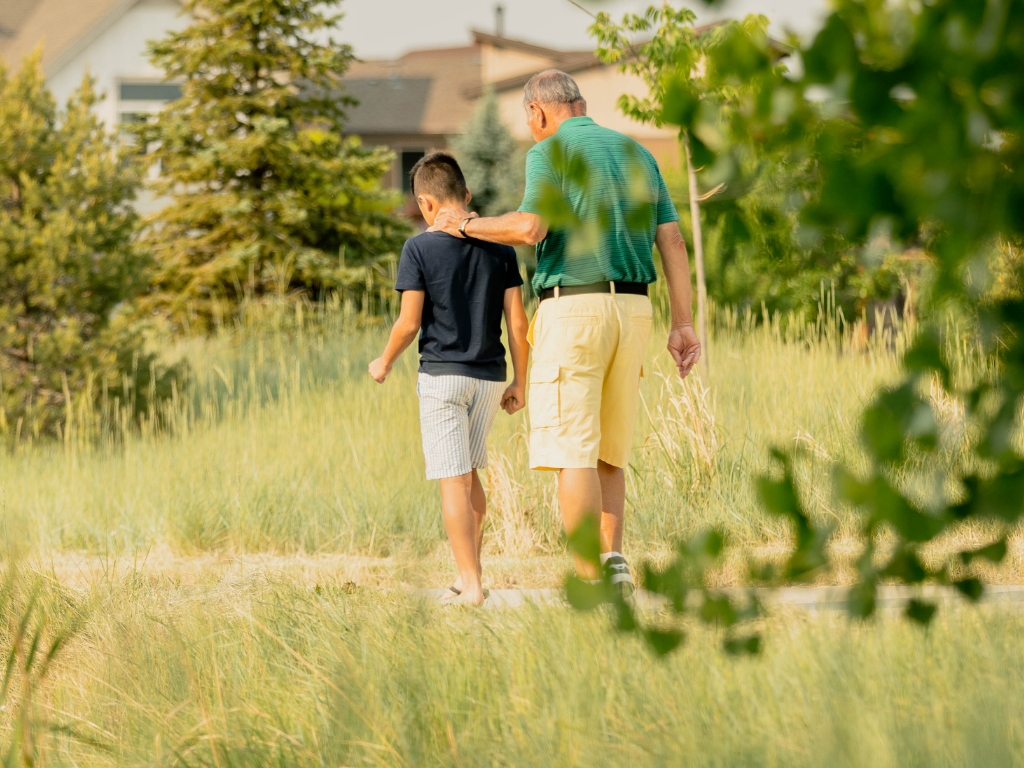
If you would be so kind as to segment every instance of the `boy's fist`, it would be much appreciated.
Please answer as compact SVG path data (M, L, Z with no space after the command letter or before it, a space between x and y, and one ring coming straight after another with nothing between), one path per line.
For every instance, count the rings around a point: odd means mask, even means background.
M385 363L383 358L377 358L369 364L368 370L371 377L379 383L383 383L390 372L391 366Z
M510 415L514 414L525 406L525 386L516 382L514 382L508 386L503 394L501 404L502 408Z

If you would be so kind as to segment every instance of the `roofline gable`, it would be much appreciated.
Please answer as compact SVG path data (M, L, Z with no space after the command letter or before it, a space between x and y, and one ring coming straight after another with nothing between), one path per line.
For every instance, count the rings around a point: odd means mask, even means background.
M142 0L123 0L117 6L91 27L72 44L55 58L52 62L44 66L44 72L48 77L53 76L112 27ZM179 6L185 6L185 0L175 0Z
M511 38L496 35L477 30L470 30L476 45L490 45L497 48L507 48L547 58L560 60L580 52L559 50Z

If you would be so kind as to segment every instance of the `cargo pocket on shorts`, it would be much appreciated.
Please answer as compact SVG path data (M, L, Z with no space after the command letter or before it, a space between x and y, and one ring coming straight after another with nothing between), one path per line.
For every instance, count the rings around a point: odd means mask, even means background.
M560 368L558 364L535 363L531 369L529 377L530 391L528 399L530 422L532 428L542 428L560 426L560 401L559 388Z

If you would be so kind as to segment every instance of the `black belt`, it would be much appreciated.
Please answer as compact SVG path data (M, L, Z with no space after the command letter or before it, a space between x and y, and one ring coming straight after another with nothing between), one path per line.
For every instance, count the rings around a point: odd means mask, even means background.
M557 288L559 296L567 296L583 294L604 293L612 293L611 281L604 281L578 286L562 286ZM648 295L648 283L614 281L615 294ZM541 291L540 300L543 301L555 297L555 288L548 288Z

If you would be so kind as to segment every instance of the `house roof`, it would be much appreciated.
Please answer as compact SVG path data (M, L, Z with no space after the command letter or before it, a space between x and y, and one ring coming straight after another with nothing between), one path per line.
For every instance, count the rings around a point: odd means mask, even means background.
M495 37L482 32L474 32L475 39L480 42L487 42L493 44L495 40L504 43L502 47L531 48L538 52L542 51L549 55L557 58L556 67L568 74L572 74L589 69L606 66L592 51L558 51ZM489 86L499 93L508 90L523 88L535 73L526 73L487 84L482 83L470 89L468 94L473 98L479 97ZM785 44L769 38L768 45L776 56L784 55L790 51ZM722 25L726 21L718 21L696 27L694 31L702 35Z
M461 133L464 124L473 112L475 99L466 93L481 79L481 61L479 48L475 46L414 51L392 61L354 61L344 79L345 90L360 101L360 105L349 109L348 131L359 134L404 133L446 135Z
M34 51L38 46L43 45L43 69L48 75L58 71L64 64L87 46L140 1L138 0L0 0L0 17L10 33L0 34L0 55L12 69L19 67L23 58Z
M0 46L4 39L14 37L25 19L39 2L39 0L0 0Z

